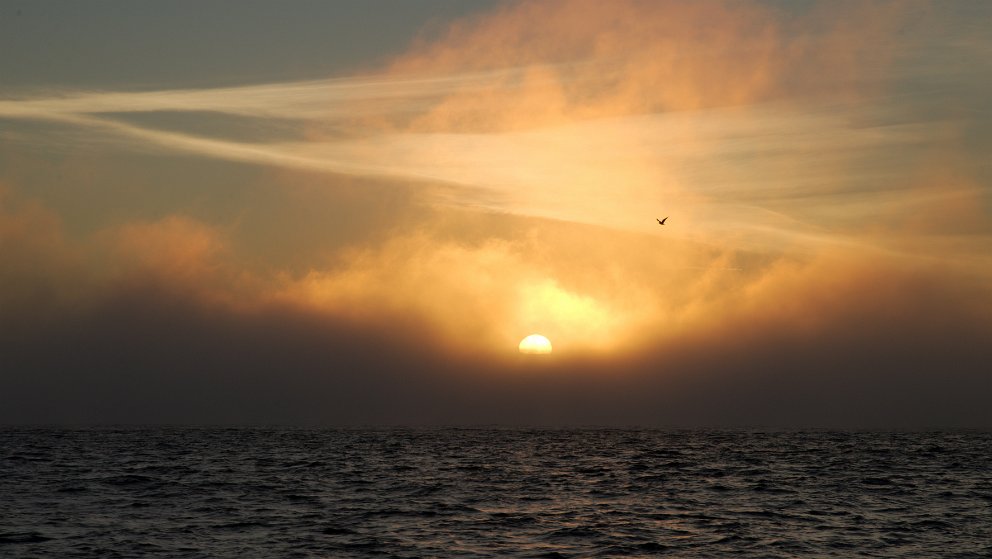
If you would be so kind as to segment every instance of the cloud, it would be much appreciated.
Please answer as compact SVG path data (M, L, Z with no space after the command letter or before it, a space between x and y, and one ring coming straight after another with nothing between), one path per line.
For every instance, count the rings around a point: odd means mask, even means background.
M911 155L934 136L931 127L922 124L852 129L845 122L851 115L839 109L828 113L816 107L800 108L768 106L752 110L720 109L593 120L535 130L484 134L400 133L327 141L247 143L151 129L136 124L77 114L61 115L56 118L146 142L148 146L239 161L317 171L418 180L419 198L425 202L603 225L618 229L641 230L653 223L641 208L680 209L684 222L691 219L694 229L676 228L667 234L711 238L746 232L745 242L770 248L780 247L783 236L829 243L833 235L822 232L824 221L857 214L865 205L864 196L874 194L871 206L904 204L910 193L896 184L907 179L907 168L874 164L851 169L851 160L873 155L883 160L894 149ZM819 197L823 214L797 219L794 204L807 202ZM824 178L843 172L845 192ZM813 165L800 165L811 150L820 155Z
M264 203L211 220L184 207L69 234L58 212L11 190L0 198L0 366L5 372L0 421L422 423L517 423L931 427L992 425L981 395L989 393L987 334L991 329L989 195L975 123L920 108L936 101L905 81L932 78L917 45L915 4L854 4L783 8L737 3L511 3L414 45L375 76L183 91L73 92L0 100L0 118L64 124L86 133L64 137L64 129L22 126L10 141L99 142L101 149L194 155L266 166ZM524 359L514 351L519 339L536 331L551 338L556 353L546 360ZM282 245L251 229L261 215L280 213L266 224L286 229ZM342 221L316 235L315 221ZM389 188L414 194L389 198Z
M113 285L93 304L64 310L59 321L42 326L6 312L0 332L5 389L0 397L3 422L303 423L312 424L633 424L671 426L988 427L992 420L984 401L992 380L984 369L990 355L984 340L990 324L988 283L952 281L933 271L867 263L857 270L827 260L814 268L783 268L712 317L718 303L704 305L706 319L646 336L638 348L608 355L554 355L547 361L500 359L450 349L450 332L440 335L432 323L433 314L385 306L363 309L361 317L279 301L240 307L222 304L170 282L146 280ZM452 299L468 315L475 309Z
M866 251L838 250L809 261L754 258L670 245L675 260L632 266L624 252L641 253L638 236L601 239L601 232L547 221L506 229L500 238L463 231L473 220L421 228L416 235L352 251L333 266L301 277L248 275L228 253L228 233L179 216L126 224L74 243L54 235L42 244L16 227L37 218L55 232L59 224L37 205L21 203L1 219L5 252L26 259L20 268L53 286L82 285L87 288L46 302L0 308L0 352L5 388L0 399L3 422L92 422L392 424L592 424L916 427L992 425L983 397L992 382L986 370L992 298L985 275ZM512 352L518 339L534 330L550 335L557 350L549 360L529 360Z
M893 98L882 94L898 76L894 59L919 59L920 10L915 3L816 5L809 9L776 9L763 4L650 2L585 2L508 3L495 11L454 23L446 33L420 41L375 75L219 88L133 92L63 92L0 100L0 118L52 121L87 130L84 141L105 141L119 149L185 154L308 171L376 177L397 183L415 182L422 202L641 230L641 208L677 208L696 225L693 238L746 234L745 243L781 250L783 236L822 244L835 238L823 225L907 195L899 185L915 170L892 162L958 143L951 128L913 119L895 124L887 120L898 107L912 109L912 97L893 105ZM198 121L216 121L218 133L210 135L180 123L193 117ZM795 205L809 206L812 197L822 213L802 216ZM251 120L243 126L225 127L230 118ZM877 197L864 201L866 188Z
M455 22L439 40L427 40L394 63L395 72L445 75L455 72L527 67L523 77L509 76L502 90L491 90L488 95L467 91L450 95L414 124L416 128L470 131L483 129L530 128L574 119L700 109L756 103L801 94L859 93L866 83L855 80L882 70L899 45L888 40L894 28L906 23L913 7L891 3L832 5L810 10L778 10L760 3L698 2L692 3L623 1L606 4L590 1L571 2L508 3L488 15ZM504 94L512 86L520 89L514 96Z
M43 315L52 308L54 302L65 303L74 299L87 287L84 279L74 282L59 282L55 278L76 276L83 265L78 255L66 238L58 215L37 201L20 199L10 187L0 183L0 252L3 256L3 265L0 269L0 310L15 314L28 311Z
M321 309L339 315L411 315L433 324L452 352L505 360L508 355L512 357L522 336L537 330L561 342L559 348L567 352L612 349L622 344L622 337L646 318L653 296L641 286L625 285L622 296L605 289L586 289L571 284L575 274L559 274L548 266L534 265L537 239L487 240L477 245L446 241L426 232L388 241L385 245L352 252L344 257L339 268L313 272L281 286L274 298L306 308Z

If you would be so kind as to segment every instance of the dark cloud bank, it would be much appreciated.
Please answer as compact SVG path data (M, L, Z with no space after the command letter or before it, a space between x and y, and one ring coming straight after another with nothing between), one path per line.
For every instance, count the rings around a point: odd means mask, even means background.
M513 355L499 362L450 357L427 328L411 318L391 317L360 323L283 306L238 310L206 302L188 292L151 281L116 287L94 302L53 313L0 308L0 423L118 423L367 425L480 424L821 427L892 428L992 428L990 320L981 285L970 289L929 278L888 278L876 294L852 298L841 293L810 293L804 311L815 318L799 324L792 320L732 318L707 330L674 337L623 357L527 359Z

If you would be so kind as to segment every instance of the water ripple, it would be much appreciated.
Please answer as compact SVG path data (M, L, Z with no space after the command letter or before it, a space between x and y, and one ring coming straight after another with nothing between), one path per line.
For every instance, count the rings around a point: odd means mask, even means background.
M13 557L196 556L227 557L315 556L332 557L584 557L629 556L729 557L868 556L987 557L992 553L992 436L986 433L900 433L715 431L442 429L408 430L200 429L165 428L68 430L8 428L0 431L0 555Z

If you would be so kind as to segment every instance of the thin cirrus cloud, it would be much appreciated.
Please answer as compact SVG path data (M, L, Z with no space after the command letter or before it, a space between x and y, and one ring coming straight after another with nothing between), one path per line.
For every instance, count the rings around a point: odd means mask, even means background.
M981 115L980 96L947 96L947 83L969 83L966 60L989 49L988 41L970 31L954 41L921 25L916 4L882 4L776 10L764 4L551 2L538 5L508 4L485 15L455 23L435 40L416 43L375 75L230 87L128 92L62 92L0 100L0 118L54 122L86 133L60 136L49 128L22 128L15 140L34 134L50 142L90 142L119 149L188 155L260 165L375 178L414 186L421 202L655 233L654 213L676 213L665 236L730 248L808 256L825 249L864 248L911 258L987 261L984 220L968 210L988 196L980 181L971 123L960 120L961 106ZM945 216L936 230L914 225L913 215L936 208ZM966 61L949 64L955 52ZM952 100L959 111L942 110Z
M751 106L612 116L519 130L464 132L403 130L395 123L396 115L416 115L454 90L502 88L510 96L506 72L429 79L343 79L234 88L156 92L67 94L54 97L0 101L0 117L55 122L88 130L86 141L116 142L120 148L186 154L255 164L423 182L426 201L635 230L648 218L641 209L678 206L695 224L696 238L727 230L748 231L748 242L767 248L780 237L798 234L817 242L844 241L840 236L822 234L822 223L869 196L876 205L905 204L913 192L870 184L904 179L904 167L877 165L850 169L850 162L899 150L910 158L933 141L934 127L924 122L852 128L848 122L882 110L878 106L825 107L814 102L766 103ZM250 118L257 137L235 137L168 129L132 117L139 114L173 115L196 112L203 121L221 117ZM825 202L822 213L799 220L788 201L813 199ZM299 139L266 140L266 129L295 121ZM845 185L866 188L846 197L829 175L846 167ZM816 162L798 166L795 161L816 152ZM431 190L431 182L462 187ZM388 127L366 121L387 118Z
M929 188L918 179L944 162L932 154L956 150L968 125L932 107L949 100L918 84L946 78L948 49L924 49L947 37L923 31L917 5L880 4L776 10L764 4L547 2L537 5L513 2L477 18L456 22L435 40L418 42L374 75L229 87L129 92L64 92L0 100L0 118L55 122L88 132L53 141L101 142L123 149L181 154L278 167L416 183L422 202L642 231L656 212L678 211L667 236L767 251L816 252L821 246L878 245L880 216L883 230L913 212L946 200L979 198L972 180L956 181ZM966 61L989 46L971 32L956 40ZM975 167L976 161L958 159L956 166ZM898 242L876 248L898 252Z

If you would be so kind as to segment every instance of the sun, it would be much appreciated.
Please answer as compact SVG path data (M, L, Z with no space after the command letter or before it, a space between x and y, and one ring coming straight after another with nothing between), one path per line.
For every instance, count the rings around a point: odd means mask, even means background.
M552 351L552 346L549 340L545 337L539 334L533 334L524 338L519 345L519 351L523 354L530 354L539 355L550 354Z

